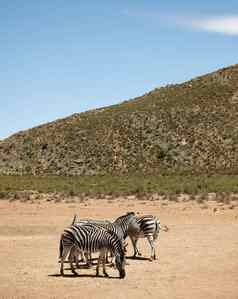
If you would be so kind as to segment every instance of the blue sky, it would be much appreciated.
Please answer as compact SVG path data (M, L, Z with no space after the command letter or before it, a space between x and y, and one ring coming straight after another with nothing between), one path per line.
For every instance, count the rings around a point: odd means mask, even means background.
M120 102L140 95L156 87L171 83L182 82L191 78L238 62L238 1L186 1L146 1L135 0L105 1L84 1L76 0L66 1L46 0L36 1L13 0L0 2L0 139L22 130L75 113Z

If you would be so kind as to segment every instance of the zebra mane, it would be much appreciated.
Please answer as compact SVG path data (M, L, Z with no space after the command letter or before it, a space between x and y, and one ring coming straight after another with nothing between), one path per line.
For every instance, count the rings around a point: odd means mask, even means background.
M135 213L133 212L126 212L128 213L117 218L114 222L115 223L120 221L126 218L129 218L129 216L135 216Z

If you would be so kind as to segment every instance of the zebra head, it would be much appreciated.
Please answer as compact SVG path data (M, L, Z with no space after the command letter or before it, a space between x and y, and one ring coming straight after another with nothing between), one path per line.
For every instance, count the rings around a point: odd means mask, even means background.
M120 276L121 279L125 277L126 275L125 268L126 260L125 262L125 257L124 253L122 254L116 253L115 258L116 268L118 269Z
M134 217L136 217L134 212L127 212L126 214L121 216L116 219L114 223L121 223L123 221L129 220L133 218Z

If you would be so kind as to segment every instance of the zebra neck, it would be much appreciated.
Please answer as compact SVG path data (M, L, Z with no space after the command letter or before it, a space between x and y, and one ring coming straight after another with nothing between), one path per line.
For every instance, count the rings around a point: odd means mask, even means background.
M115 222L115 224L118 228L120 231L120 237L124 239L127 237L127 232L129 224L128 225L127 221L117 221L119 222Z

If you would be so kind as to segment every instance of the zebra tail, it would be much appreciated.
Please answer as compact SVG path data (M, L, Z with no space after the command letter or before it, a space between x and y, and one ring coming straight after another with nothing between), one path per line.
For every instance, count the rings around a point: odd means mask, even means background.
M159 220L157 218L156 225L156 231L160 232L158 231L161 230L167 232L169 231L169 227L165 225L161 225Z
M71 225L74 225L77 221L76 222L77 218L77 214L75 214L72 222Z
M162 231L168 232L169 231L169 227L165 225L164 225L160 227Z

